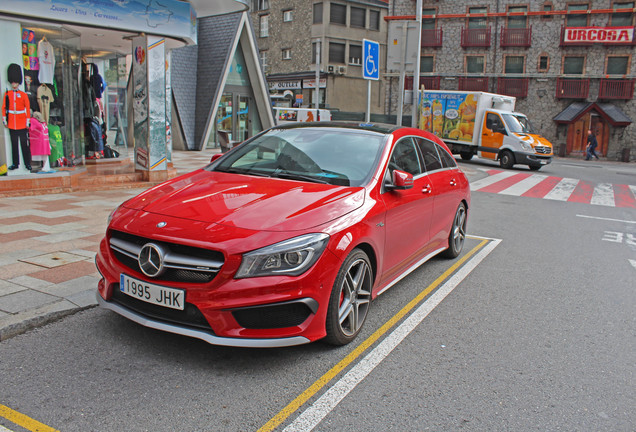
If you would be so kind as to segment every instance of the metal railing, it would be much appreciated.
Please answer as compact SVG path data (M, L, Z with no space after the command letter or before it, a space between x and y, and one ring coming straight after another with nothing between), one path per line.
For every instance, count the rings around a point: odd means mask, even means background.
M459 77L458 90L463 91L481 91L488 92L489 81L487 77Z
M610 99L629 100L633 98L634 92L634 87L635 79L600 79L599 96L598 94L599 99Z
M499 77L497 80L497 93L520 98L526 98L528 93L528 88L529 78L511 78Z
M588 97L590 80L588 79L564 78L557 78L556 93L556 98L561 99L584 99Z
M421 46L424 47L441 47L443 38L443 32L441 28L437 29L422 29Z
M440 76L431 76L429 77L420 77L420 88L423 84L425 89L430 90L440 90ZM413 76L409 76L405 77L404 90L413 90Z
M530 27L528 28L502 28L500 36L500 47L531 47L532 32L532 28Z
M490 47L491 43L491 29L489 26L488 28L478 29L472 29L462 28L461 33L461 46L465 48L470 47Z

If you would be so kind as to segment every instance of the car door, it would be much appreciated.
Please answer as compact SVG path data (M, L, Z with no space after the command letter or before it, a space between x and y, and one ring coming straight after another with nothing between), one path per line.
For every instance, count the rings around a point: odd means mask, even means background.
M485 158L496 160L498 153L504 142L504 136L506 135L504 123L498 113L492 112L485 112L485 120L482 126L482 131L480 152L479 156Z
M428 177L424 172L421 159L419 155L415 141L412 137L405 137L398 140L394 147L385 176L385 182L390 181L393 170L397 169L414 175L414 186L406 190L385 190L382 195L386 208L385 231L385 246L382 272L383 276L380 285L384 282L392 279L410 265L417 258L428 252L429 234L430 225L433 209L432 188Z

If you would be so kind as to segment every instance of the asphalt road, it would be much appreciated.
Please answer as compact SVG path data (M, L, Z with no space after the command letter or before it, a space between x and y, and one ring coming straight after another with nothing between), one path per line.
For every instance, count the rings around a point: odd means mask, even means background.
M636 292L636 210L474 191L468 230L473 235L497 240L469 239L459 260L433 259L374 301L364 333L350 346L335 348L322 343L283 349L255 350L215 347L196 340L149 330L102 309L92 309L0 343L0 425L14 431L37 430L28 422L26 430L7 418L17 412L60 431L235 431L272 430L361 431L395 430L636 430ZM594 183L636 184L631 165L586 165L581 162L556 163L540 170L545 175L582 179ZM463 277L454 285L444 276L457 262ZM464 165L474 169L490 168L489 164L474 160ZM406 315L386 330L382 326L402 311ZM413 306L408 303L431 290L432 294Z

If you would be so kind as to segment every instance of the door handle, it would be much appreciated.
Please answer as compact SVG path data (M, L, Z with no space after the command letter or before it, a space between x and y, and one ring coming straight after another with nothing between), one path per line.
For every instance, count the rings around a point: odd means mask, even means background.
M456 186L457 184L455 179L451 179L450 181L450 185L452 186Z
M422 189L422 193L431 193L432 191L430 184L428 185L427 185Z

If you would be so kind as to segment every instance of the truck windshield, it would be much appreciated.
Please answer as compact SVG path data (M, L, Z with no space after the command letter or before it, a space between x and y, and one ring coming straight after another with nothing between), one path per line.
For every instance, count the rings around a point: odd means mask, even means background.
M506 114L502 114L503 117L509 130L514 133L536 133L533 128L527 117L520 115Z

